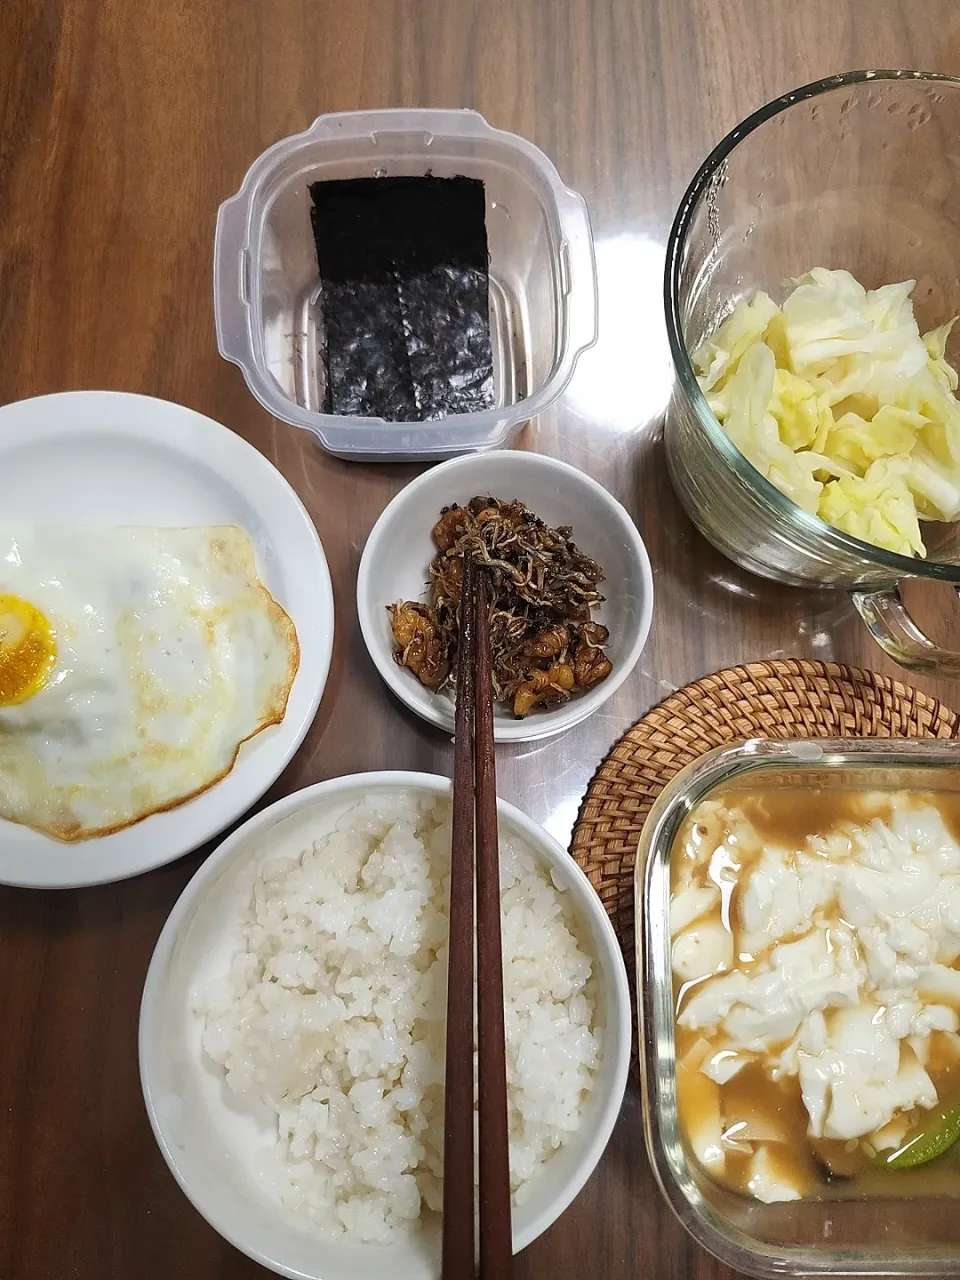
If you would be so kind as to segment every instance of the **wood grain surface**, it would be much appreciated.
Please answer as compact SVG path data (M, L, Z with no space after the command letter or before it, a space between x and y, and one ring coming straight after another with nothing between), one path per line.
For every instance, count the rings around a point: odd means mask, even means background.
M230 426L275 461L311 510L331 562L338 612L335 660L320 715L302 750L268 798L341 772L388 767L450 771L451 747L388 698L360 644L353 589L360 550L379 511L418 468L350 465L325 457L306 435L266 416L216 350L211 295L213 219L260 150L326 111L393 105L468 106L537 142L591 204L600 276L601 335L557 409L523 435L520 445L569 459L608 486L635 515L655 566L657 597L652 637L636 672L603 711L558 741L502 749L500 789L566 842L586 783L611 744L640 713L685 682L725 665L775 655L836 659L893 673L840 595L785 590L747 577L708 548L682 516L666 481L657 429L672 380L660 307L663 249L675 205L700 159L739 118L783 90L856 65L960 71L960 13L954 0L725 0L151 0L2 0L0 15L0 397L4 401L69 388L115 388L178 400ZM158 931L202 853L129 883L75 892L0 891L0 1274L4 1280L254 1277L262 1271L219 1239L181 1195L154 1144L143 1108L137 1070L137 1014L143 977ZM639 1097L632 1091L600 1168L569 1212L517 1260L519 1277L719 1277L723 1270L689 1240L660 1199L644 1154ZM920 592L919 613L943 641L960 633L950 592ZM921 687L957 706L958 688L920 681Z

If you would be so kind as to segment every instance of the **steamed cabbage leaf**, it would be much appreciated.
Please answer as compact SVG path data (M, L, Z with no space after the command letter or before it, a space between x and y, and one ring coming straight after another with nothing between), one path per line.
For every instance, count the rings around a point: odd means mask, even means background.
M824 487L819 505L819 515L829 523L861 540L904 555L925 556L915 505L897 460L881 459L870 465L864 476L844 475L830 482Z
M742 355L761 338L770 321L779 310L766 293L758 292L750 302L741 302L721 324L712 337L700 346L694 356L694 363L702 389L708 391L719 385L734 372Z
M867 291L849 272L816 267L798 280L780 308L763 292L741 302L694 354L694 365L709 406L736 445L758 471L801 507L860 539L908 555L925 555L918 519L950 521L960 518L960 404L955 396L959 377L945 356L954 319L921 336L910 299L915 282L906 281Z

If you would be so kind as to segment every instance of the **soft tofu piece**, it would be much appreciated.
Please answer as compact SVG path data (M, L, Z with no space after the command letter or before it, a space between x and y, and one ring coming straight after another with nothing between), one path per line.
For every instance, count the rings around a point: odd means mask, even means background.
M776 1165L767 1146L763 1145L757 1149L750 1161L747 1188L754 1197L765 1203L794 1201L802 1198L802 1190L790 1181Z
M825 1018L820 1010L813 1010L801 1022L795 1035L781 1051L771 1070L771 1078L776 1081L799 1074L799 1053L815 1056L823 1052L827 1043L827 1031Z
M930 1043L930 1036L910 1036L905 1039L905 1043L910 1047L919 1063L925 1067L929 1064L931 1054Z
M894 999L915 989L923 967L902 958L889 940L892 930L885 924L878 925L860 924L857 932L866 962L870 982L877 991L883 991L888 999Z
M960 848L936 810L903 808L896 810L889 825L877 818L855 834L856 858L844 865L838 876L838 903L842 916L857 928L873 984L880 990L903 991L914 989L920 972L933 961L951 964L960 954Z
M831 1081L829 1110L823 1125L823 1137L845 1140L862 1136L888 1122L895 1110L894 1096L888 1085L872 1083L853 1073L848 1072Z
M842 917L856 928L876 923L878 918L891 919L907 916L935 893L939 882L938 872L925 860L909 858L898 866L892 863L877 869L859 863L846 865L839 880L839 903Z
M671 936L675 937L704 915L720 906L720 891L715 885L705 886L690 885L673 894L670 905L670 922Z
M940 964L932 964L920 976L917 986L918 993L921 998L932 1003L945 1004L951 1007L960 1008L960 971Z
M836 1060L833 1054L826 1049L815 1055L799 1052L796 1056L796 1066L800 1084L802 1100L809 1117L808 1133L815 1138L822 1138L829 1103L832 1078L837 1070Z
M886 1009L875 1004L862 1004L857 1007L838 1011L832 1017L828 1040L829 1045L842 1054L850 1069L859 1071L869 1079L887 1080L894 1076L899 1068L900 1052L898 1040L891 1033Z
M741 944L745 951L755 952L762 951L771 944L807 932L814 915L835 893L836 868L822 858L812 858L804 854L793 854L781 849L767 849L749 874L740 896L740 920L743 930Z
M858 976L841 966L843 950L833 945L826 931L812 931L806 938L774 947L769 962L749 975L738 969L706 982L692 994L684 1006L679 1019L680 1024L691 1029L710 1029L722 1024L731 1046L762 1053L774 1042L781 1042L795 1035L804 1017L815 1009L838 1007L855 1003L858 998Z
M738 969L705 982L690 994L678 1018L679 1025L694 1030L707 1030L715 1028L726 1016L737 1001L749 988L750 981L746 974Z
M884 1109L883 1099L874 1097L873 1084L893 1079L899 1068L899 1045L885 1025L884 1012L875 1005L862 1005L834 1013L826 1041L819 1053L799 1052L797 1058L802 1097L810 1119L808 1132L814 1137L852 1137L879 1127L889 1119L893 1111Z
M930 963L934 958L933 940L929 931L925 930L908 918L897 918L890 921L887 934L887 942L900 956L913 965L924 965Z
M880 1129L875 1131L868 1135L868 1141L873 1148L879 1152L895 1150L902 1146L910 1129L910 1120L907 1114L901 1113Z
M752 1060L752 1055L741 1053L728 1049L724 1049L713 1053L703 1061L700 1070L719 1085L723 1085L735 1077Z
M739 915L742 928L741 945L744 950L753 953L765 950L770 945L794 933L802 926L808 925L809 917L805 920L800 904L800 880L796 872L788 863L789 854L784 850L768 848L742 881L739 902Z
M938 962L948 965L955 963L960 953L960 875L950 873L941 880L934 895L912 913L912 921L920 928L928 932L935 943L935 954L931 957Z
M824 1136L847 1140L860 1137L888 1123L898 1111L908 1111L918 1106L928 1109L936 1104L937 1096L935 1087L923 1067L914 1060L903 1068L887 1083L875 1083L857 1078L852 1072L832 1084L832 1105L824 1127Z
M900 1111L935 1104L937 1094L929 1076L911 1052L901 1053L900 1040L891 1033L884 1009L875 1005L864 1005L834 1013L827 1045L820 1054L797 1054L803 1101L810 1117L810 1136L847 1140L859 1138L886 1125Z
M679 1061L680 1065L692 1071L699 1070L702 1064L711 1052L711 1043L704 1037L698 1037Z
M960 1017L955 1010L944 1005L928 1004L915 1013L910 1024L909 1031L912 1036L919 1037L928 1037L933 1031L956 1032L960 1027Z
M960 845L952 836L938 811L932 806L917 808L906 805L895 808L890 824L893 831L901 841L913 847L918 853L931 859L941 872L960 871Z
M771 945L808 931L814 912L833 895L833 870L821 860L790 854L785 850L768 848L746 877L739 899L739 914L743 932L740 937L741 950L754 954L760 953Z
M672 965L674 974L683 981L694 981L729 969L733 963L733 938L718 919L702 921L679 935L673 944Z
M804 1052L815 1055L823 1051L827 1044L828 1032L825 1018L821 1010L813 1010L806 1019L801 1030L799 1046Z
M771 953L769 967L750 979L748 986L724 1020L724 1030L732 1043L756 1051L762 1051L795 1035L804 1017L815 1009L832 1008L857 1003L858 983L855 975L838 971L837 954L831 947L826 931L813 931L805 938L775 947Z
M700 1071L680 1062L676 1070L679 1112L687 1118L686 1131L696 1157L704 1168L719 1174L725 1168L725 1155L722 1139L723 1127L721 1117L720 1087Z
M886 1006L885 1018L886 1026L891 1036L898 1040L905 1039L912 1031L917 1018L921 1015L923 1006L916 1000L906 999L891 1003Z
M774 948L770 957L771 970L782 984L791 986L811 980L837 976L837 963L825 929L813 929L803 938L796 941L784 943Z

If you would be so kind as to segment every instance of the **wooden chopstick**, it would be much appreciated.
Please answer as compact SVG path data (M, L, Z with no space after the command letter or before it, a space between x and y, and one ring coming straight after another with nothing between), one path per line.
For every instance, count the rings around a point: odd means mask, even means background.
M474 1184L473 1014L474 1010L474 872L476 877L477 1008L480 1280L510 1280L513 1270L500 907L499 857L493 719L492 663L486 583L470 558L465 558L461 597L454 766L446 1054L442 1266L443 1280L473 1280L475 1263Z
M443 1280L467 1280L474 1275L475 1257L474 1197L474 942L475 806L473 749L475 698L475 570L472 558L466 557L461 587L460 642L456 692L452 826L445 1077L442 1272Z
M477 835L477 885L479 1189L480 1280L507 1280L512 1274L512 1239L500 906L500 878L493 712L492 662L486 582L480 573L475 610L476 669L475 674L475 771Z

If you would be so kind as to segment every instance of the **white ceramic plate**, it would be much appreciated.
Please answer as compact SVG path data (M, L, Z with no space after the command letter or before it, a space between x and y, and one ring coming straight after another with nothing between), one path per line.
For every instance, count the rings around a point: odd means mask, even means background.
M242 747L234 768L221 782L191 801L104 838L66 845L19 825L0 820L0 883L31 887L71 887L119 880L170 862L215 836L251 806L277 778L298 748L316 714L329 669L333 639L333 596L325 554L311 519L287 481L255 448L217 422L176 404L132 394L92 391L57 394L0 407L0 510L7 519L43 522L180 526L221 523L242 525L254 540L261 579L294 621L300 642L300 663L282 724L266 729Z

